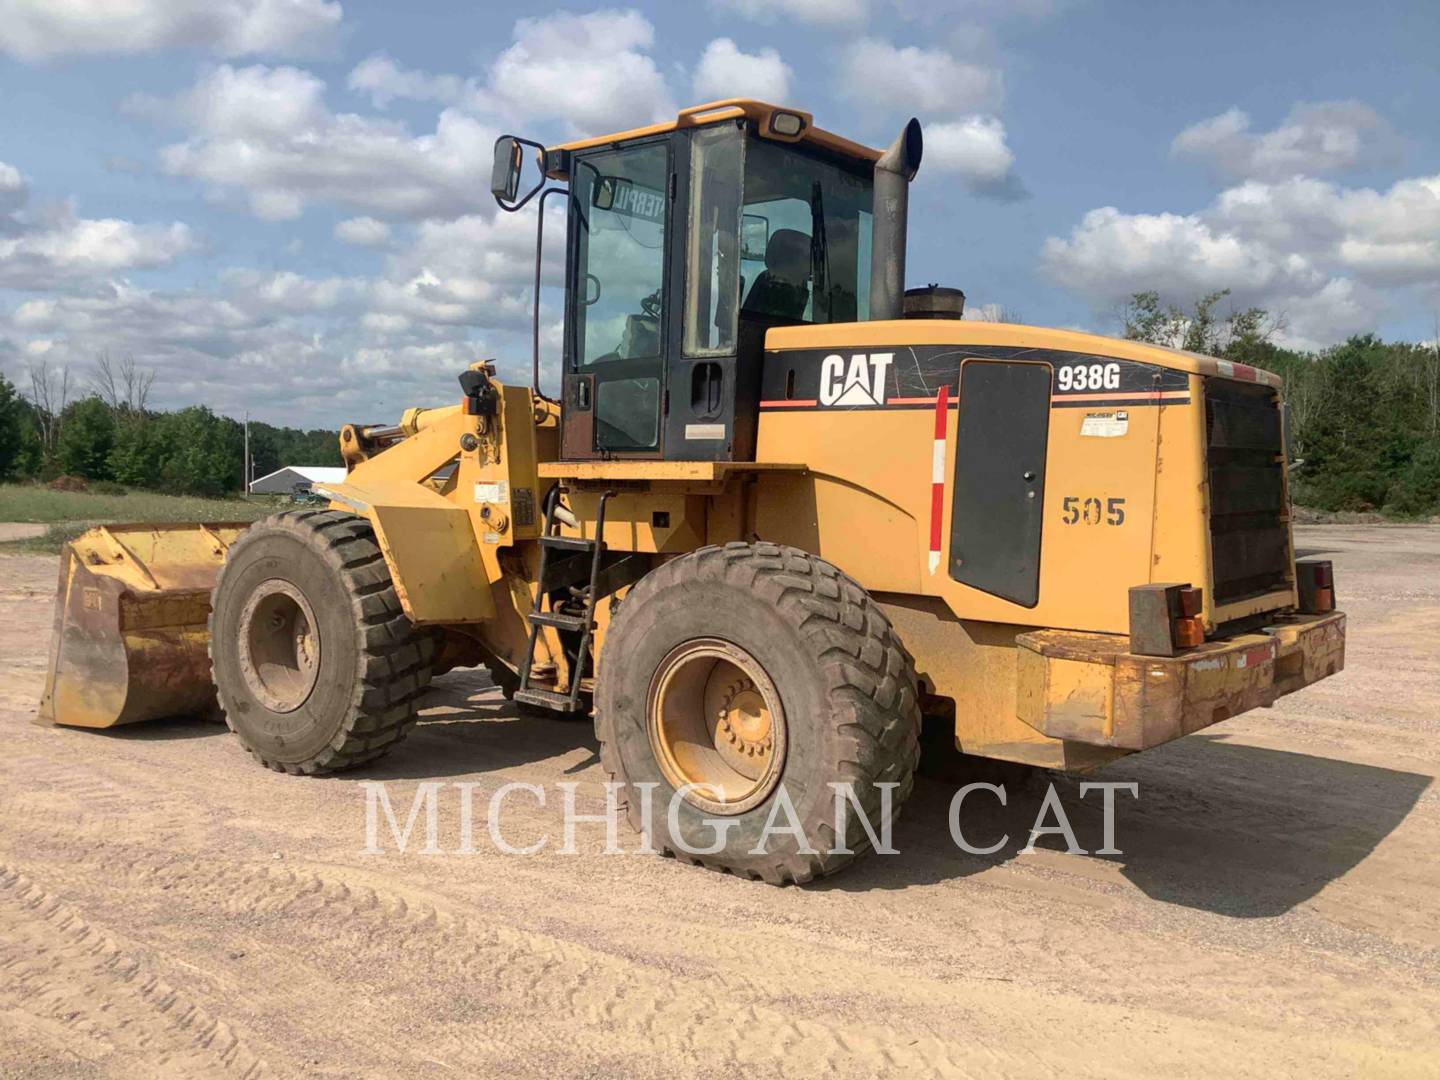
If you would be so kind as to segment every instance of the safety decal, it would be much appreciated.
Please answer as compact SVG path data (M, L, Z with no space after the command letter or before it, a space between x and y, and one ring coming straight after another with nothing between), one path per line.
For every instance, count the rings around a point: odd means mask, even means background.
M1129 416L1127 411L1120 410L1112 412L1089 412L1083 418L1080 432L1081 436L1106 438L1123 437L1128 431Z

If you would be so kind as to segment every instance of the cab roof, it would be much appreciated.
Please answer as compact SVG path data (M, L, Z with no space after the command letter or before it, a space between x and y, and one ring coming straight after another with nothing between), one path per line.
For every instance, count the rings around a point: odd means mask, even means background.
M758 134L782 142L805 142L847 157L872 162L881 157L881 151L849 140L813 125L812 113L750 99L730 98L693 106L680 110L675 119L631 130L573 141L551 146L549 150L579 151L627 140L712 124L743 117L754 121ZM777 113L793 115L803 120L799 135L786 136L772 130L771 119Z

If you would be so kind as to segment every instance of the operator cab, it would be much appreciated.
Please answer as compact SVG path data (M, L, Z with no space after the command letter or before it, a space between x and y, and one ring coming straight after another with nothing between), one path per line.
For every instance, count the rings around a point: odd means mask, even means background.
M545 176L569 182L561 457L567 460L626 458L741 462L754 459L765 332L775 326L848 322L870 318L872 215L876 152L813 127L810 115L749 101L728 101L683 111L675 122L544 150ZM520 139L497 142L495 189L503 207L515 201Z

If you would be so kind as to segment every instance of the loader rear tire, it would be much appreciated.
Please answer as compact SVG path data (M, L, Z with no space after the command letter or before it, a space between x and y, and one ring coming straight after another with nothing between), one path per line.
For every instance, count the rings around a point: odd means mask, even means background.
M210 652L219 703L229 726L252 755L269 768L295 774L329 774L375 760L402 740L416 721L418 702L429 684L436 651L434 634L416 630L404 614L384 559L367 520L342 511L308 510L275 515L247 529L231 548L213 594L210 622Z
M892 818L911 792L919 751L920 716L914 663L882 611L861 586L824 560L793 547L735 543L704 548L668 562L642 579L622 602L601 651L596 716L602 763L621 788L631 825L677 859L776 883L802 883L837 871L873 845L851 805L841 837L836 835L836 784L850 783L871 826L880 836L884 786L889 787ZM788 798L805 839L764 829L791 824L781 798ZM727 831L720 851L699 851L716 844L716 822ZM700 786L675 799L687 783Z

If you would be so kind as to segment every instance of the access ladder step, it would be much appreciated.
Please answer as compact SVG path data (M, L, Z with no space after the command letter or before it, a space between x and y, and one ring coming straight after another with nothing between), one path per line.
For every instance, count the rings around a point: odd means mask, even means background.
M560 550L589 552L595 549L596 544L594 540L584 538L553 535L543 535L539 538L542 546Z
M531 625L548 626L563 630L581 631L591 624L590 620L584 616L575 616L557 612L546 611L530 613L529 618Z
M530 705L541 708L562 712L569 712L576 707L571 702L570 695L546 690L532 689L521 689L516 691L514 698L516 702Z

